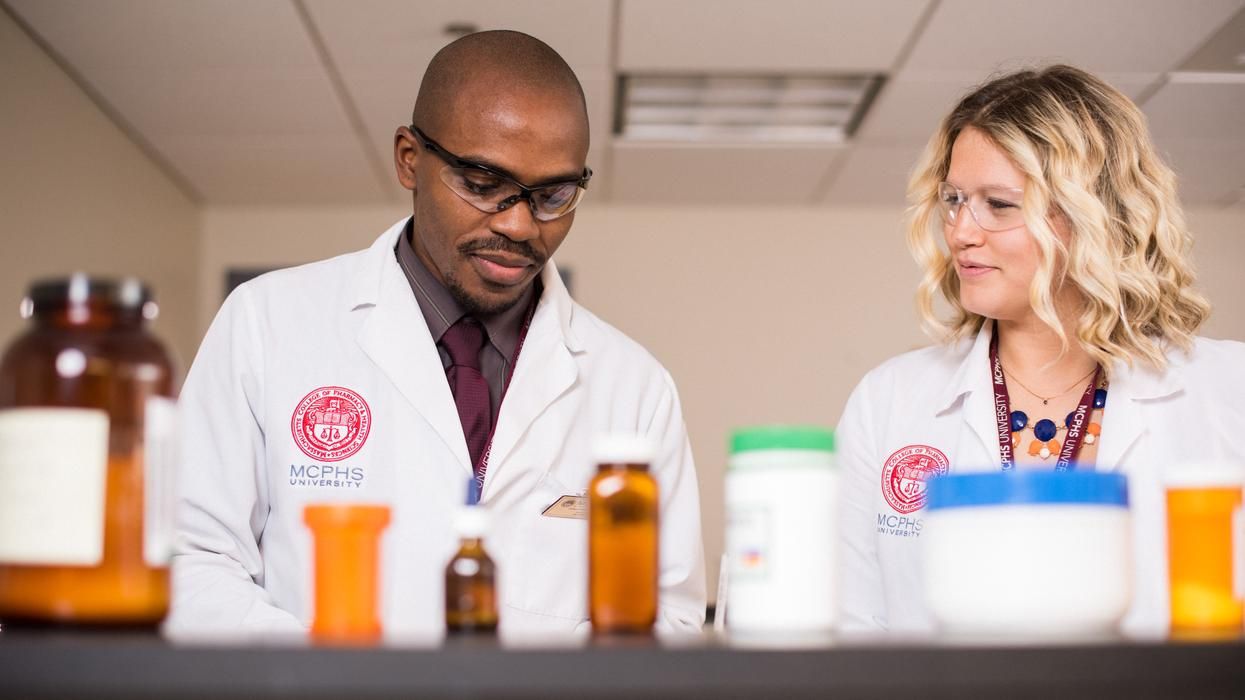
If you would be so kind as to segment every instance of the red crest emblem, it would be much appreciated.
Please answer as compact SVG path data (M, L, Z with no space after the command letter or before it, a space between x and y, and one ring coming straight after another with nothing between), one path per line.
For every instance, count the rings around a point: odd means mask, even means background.
M296 407L291 422L291 429L295 443L308 456L318 461L333 462L343 460L355 454L362 448L369 434L371 423L371 413L368 404L357 392L347 388L335 386L317 388L306 395Z
M882 491L887 502L897 513L906 514L921 509L925 504L928 478L947 473L949 462L945 454L935 448L924 445L910 445L897 450L886 460L882 472Z

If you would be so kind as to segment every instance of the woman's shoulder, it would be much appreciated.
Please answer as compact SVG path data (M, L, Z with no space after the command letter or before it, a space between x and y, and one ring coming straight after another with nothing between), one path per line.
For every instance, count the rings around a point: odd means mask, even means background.
M1197 336L1188 352L1172 351L1167 354L1172 369L1199 379L1204 378L1225 389L1245 389L1245 343L1233 340L1215 339Z

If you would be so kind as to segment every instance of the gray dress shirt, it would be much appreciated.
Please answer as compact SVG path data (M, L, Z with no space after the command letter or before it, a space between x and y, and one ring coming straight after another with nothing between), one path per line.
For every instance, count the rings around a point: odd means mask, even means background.
M492 423L496 424L499 408L511 370L511 366L527 311L539 284L538 278L527 289L517 303L508 310L496 314L476 316L487 332L489 342L485 343L480 354L481 371L489 386ZM395 251L397 259L406 276L438 350L444 368L450 368L450 356L440 343L442 336L454 323L467 314L445 286L441 284L416 255L411 242L412 229L409 221L406 230L400 238Z

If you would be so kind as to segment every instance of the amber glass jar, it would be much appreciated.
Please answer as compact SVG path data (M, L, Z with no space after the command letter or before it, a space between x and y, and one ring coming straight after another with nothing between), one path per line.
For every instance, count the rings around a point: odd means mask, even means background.
M650 634L657 616L659 564L659 507L658 486L648 468L655 455L655 445L640 436L612 435L599 438L593 447L599 469L589 485L589 611L593 634Z
M484 547L483 538L487 529L487 520L480 506L469 506L459 513L454 526L460 537L460 547L447 565L445 573L445 618L447 635L495 634L499 621L496 590L497 576L496 565Z
M148 289L135 279L112 281L76 275L69 278L35 283L22 307L30 327L10 345L0 362L0 624L157 625L165 616L169 603L168 561L171 547L171 444L174 386L172 366L167 352L146 326L156 311Z

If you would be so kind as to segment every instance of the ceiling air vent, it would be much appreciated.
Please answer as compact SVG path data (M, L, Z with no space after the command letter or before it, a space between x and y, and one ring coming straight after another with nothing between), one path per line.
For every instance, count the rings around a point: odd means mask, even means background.
M795 142L840 143L847 141L862 118L883 80L881 75L769 76L734 77L705 75L625 75L620 78L615 131L624 140L702 143L791 143Z

